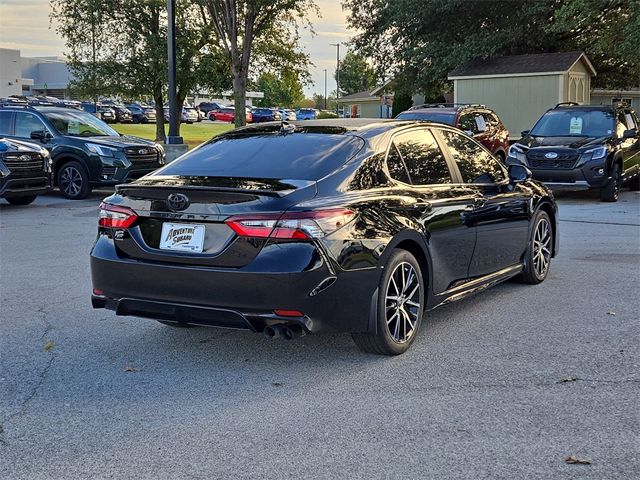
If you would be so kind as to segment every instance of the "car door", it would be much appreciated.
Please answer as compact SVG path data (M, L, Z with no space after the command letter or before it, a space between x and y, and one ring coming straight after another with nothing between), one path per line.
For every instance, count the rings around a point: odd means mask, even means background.
M464 187L473 191L475 198L474 210L466 219L470 226L475 226L477 234L476 246L470 263L468 275L471 278L483 276L520 263L527 246L529 222L529 196L525 187L519 185L513 186L509 185L507 172L491 154L475 141L452 130L440 129L440 137L457 170L458 175Z
M623 139L621 133L623 134L622 129L639 131L638 128L637 119L631 110L625 110L620 112L618 119L618 123L625 126L622 128L617 128L620 139L620 147L622 151L623 159L623 172L625 177L631 176L638 172L640 165L640 137Z
M420 224L429 250L433 272L432 288L434 293L439 294L450 288L454 283L466 279L476 240L475 226L468 224L464 219L473 212L475 193L463 185L455 185L451 172L451 166L441 150L431 130L426 128L420 128L398 133L393 139L387 159L387 163L392 177L410 186L415 199L420 199L415 206L412 215L416 222Z

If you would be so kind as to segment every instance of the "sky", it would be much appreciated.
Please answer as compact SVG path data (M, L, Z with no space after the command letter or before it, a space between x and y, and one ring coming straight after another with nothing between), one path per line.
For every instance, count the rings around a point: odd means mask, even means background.
M49 0L0 0L0 47L21 50L22 56L62 56L64 52L64 40L55 33L55 22L50 24L49 15L50 11ZM347 14L341 9L340 0L315 0L321 12L321 19L314 15L310 18L316 34L312 36L307 30L302 33L301 44L305 52L309 54L312 63L311 72L314 84L305 88L305 94L310 97L314 93L324 93L324 68L328 70L327 74L328 82L327 88L328 92L335 90L336 47L330 45L340 42L347 42L354 32L347 29L346 20ZM339 53L343 58L346 48L342 45Z

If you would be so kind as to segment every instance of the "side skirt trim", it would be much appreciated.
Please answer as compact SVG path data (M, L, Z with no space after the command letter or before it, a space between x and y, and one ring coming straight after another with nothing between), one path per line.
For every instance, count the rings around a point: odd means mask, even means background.
M450 289L438 295L438 298L443 300L437 302L434 308L456 301L479 292L508 279L522 272L524 264L517 264L469 281L463 284Z

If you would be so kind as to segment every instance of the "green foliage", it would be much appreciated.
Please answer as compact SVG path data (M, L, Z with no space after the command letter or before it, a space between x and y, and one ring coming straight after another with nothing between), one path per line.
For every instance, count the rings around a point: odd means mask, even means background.
M325 98L323 94L319 94L315 93L317 94L313 94L312 101L313 99L314 103L313 109L314 108L318 110L336 110L336 100L333 94L328 95L325 106Z
M376 85L376 76L375 71L372 66L368 63L365 57L356 53L348 52L340 63L339 73L340 91L342 96L351 94L367 90L372 90Z
M298 105L304 99L303 86L294 72L286 72L279 76L273 73L262 73L255 84L255 88L259 91L264 92L264 98L256 102L260 106L270 107L273 106L278 106L290 108Z
M322 111L317 115L317 119L325 119L338 118L338 116L335 112L327 111Z
M411 95L407 93L403 92L398 92L394 97L392 108L392 117L394 118L400 113L410 108L413 104Z
M626 0L550 0L528 1L496 0L474 1L458 0L343 0L343 6L350 10L349 25L361 31L353 40L353 45L358 52L373 59L381 76L402 76L410 87L429 96L447 86L447 73L458 66L476 58L518 54L583 50L593 62L598 74L594 81L594 86L627 87L638 84L640 60L639 38L640 34L639 2Z

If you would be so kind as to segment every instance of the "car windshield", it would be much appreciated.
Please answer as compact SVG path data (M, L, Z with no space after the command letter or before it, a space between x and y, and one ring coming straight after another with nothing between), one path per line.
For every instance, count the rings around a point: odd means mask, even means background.
M566 109L568 110L551 110L543 115L530 132L531 135L541 137L577 136L582 137L602 137L611 135L614 127L614 115L612 111L598 110Z
M455 114L453 113L438 112L410 111L406 111L397 115L396 119L401 120L423 120L436 122L443 123L449 125L455 125Z
M156 172L160 176L200 176L275 179L318 180L334 171L360 150L364 143L362 139L351 135L312 133L293 133L282 135L275 131L269 134L242 133L224 135L215 139Z
M42 112L45 117L61 135L66 135L82 137L103 136L120 136L117 132L101 120L88 113L77 111L50 111L46 112Z

